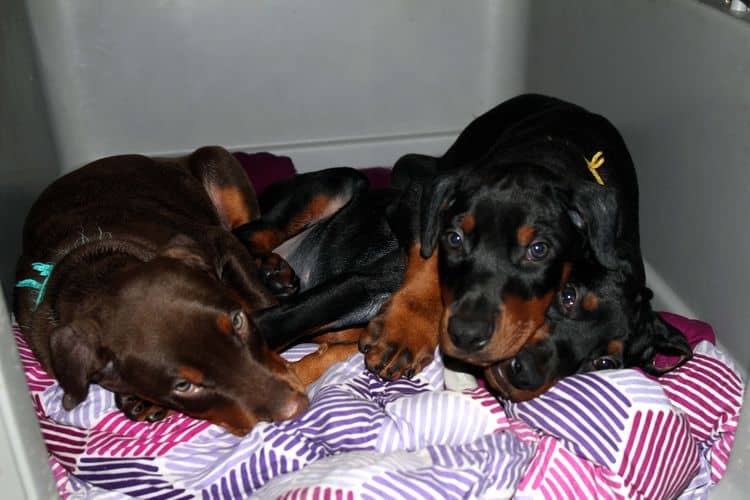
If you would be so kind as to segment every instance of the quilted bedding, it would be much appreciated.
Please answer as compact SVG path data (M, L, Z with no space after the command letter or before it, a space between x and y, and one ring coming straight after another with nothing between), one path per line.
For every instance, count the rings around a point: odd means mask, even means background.
M725 471L741 406L744 383L730 360L715 347L713 333L707 324L673 315L664 316L684 332L695 347L695 359L657 380L632 369L606 371L569 377L535 400L518 404L500 403L479 384L464 390L445 389L445 372L439 357L415 379L386 382L365 371L361 354L331 368L309 391L312 407L293 421L259 424L250 434L240 439L213 425L178 414L156 424L130 422L115 409L112 393L93 385L86 401L69 413L62 408L60 387L39 367L16 326L14 332L59 491L63 498L119 498L127 495L142 498L287 498L641 498L704 497ZM303 345L286 353L293 360L311 349Z

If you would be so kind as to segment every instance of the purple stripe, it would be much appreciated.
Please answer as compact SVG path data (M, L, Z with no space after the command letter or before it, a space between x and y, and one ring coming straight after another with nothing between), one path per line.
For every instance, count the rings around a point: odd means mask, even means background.
M244 462L240 467L240 475L242 480L242 484L245 491L252 491L252 486L250 482L250 479L248 471L248 465Z
M388 480L386 476L376 476L372 478L372 482L380 485L384 485L395 491L399 493L399 498L410 500L417 500L416 498L392 482Z
M566 439L566 445L576 453L582 456L587 456L588 448L583 447L580 443L580 439L575 439L571 441L570 436L557 436L553 434L553 431L559 433L559 429L550 429L546 422L551 420L550 416L542 411L541 413L537 412L535 408L527 407L525 413L525 420L527 420L531 417L534 427L542 429L544 433L552 436L558 439L562 438Z
M426 489L422 488L420 483L426 483L430 479L428 474L422 473L419 474L411 472L408 472L403 474L402 473L403 479L402 479L409 488L419 493L420 498L433 498L435 494L429 493Z
M79 464L79 470L92 472L101 471L111 471L121 469L137 469L141 471L150 472L154 473L158 472L158 467L156 466L140 463L135 461L112 463L101 463L98 465L83 465L84 460L82 457ZM91 463L91 460L85 460L86 462Z
M612 427L600 412L590 407L585 406L575 399L572 400L560 398L558 394L553 397L541 402L541 405L548 406L554 410L557 406L557 411L562 414L569 415L574 422L580 422L582 427L588 430L596 430L598 435L605 439L609 444L612 449L616 449L617 445L621 440L620 436ZM585 423L582 419L583 413L575 412L579 408L583 410L588 410L594 415L594 419L590 419L586 418ZM589 434L594 439L596 436ZM575 397L574 393L570 395Z
M594 390L585 383L574 377L565 381L578 391L591 402L591 406L601 408L603 414L607 416L613 424L617 426L620 431L624 429L623 419L627 418L627 411L622 407L630 408L630 404L624 405L618 404L614 399L606 397L606 394L601 394L609 389L605 388L598 390ZM613 386L608 390L617 390ZM613 410L617 411L618 415L613 414ZM587 381L591 380L590 377Z

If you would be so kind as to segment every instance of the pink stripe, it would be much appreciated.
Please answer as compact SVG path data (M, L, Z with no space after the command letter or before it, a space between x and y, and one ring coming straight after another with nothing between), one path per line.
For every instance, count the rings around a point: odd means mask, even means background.
M579 479L583 484L590 495L586 497L595 496L596 489L595 484L591 482L591 478L593 475L593 467L588 463L581 460L576 457L569 456L565 459L567 464L575 474L569 474L574 477ZM564 451L563 455L568 455L567 450L560 450ZM577 485L576 488L578 490Z
M641 460L641 455L644 449L645 449L648 432L651 427L651 421L654 413L650 410L645 413L645 418L640 425L633 425L631 432L634 433L637 429L640 433L638 444L634 446L626 448L624 455L631 457L633 465L630 467L624 479L625 484L634 484L634 475L638 470Z
M638 451L640 458L640 464L636 477L636 481L639 490L645 494L650 487L652 481L656 479L651 476L656 465L661 457L662 449L662 441L664 437L665 428L669 427L669 418L665 418L665 413L659 412L650 427L650 439L646 447ZM665 425L662 425L663 420Z
M672 447L676 444L675 439L679 433L681 438L681 433L674 431L669 433L669 438L667 443L661 448L672 457L675 463L681 463L682 457L675 456L675 449ZM654 464L658 471L649 471L648 476L652 478L664 478L665 469L667 469L670 464L670 460L662 459L659 464ZM658 498L662 497L667 484L667 480L663 480L659 481L655 481L651 486L651 488L657 487L657 491L651 491L646 493ZM685 446L680 446L678 450L683 450ZM683 445L682 440L678 444ZM665 433L667 429L665 426Z
M551 477L554 479L554 483L562 490L564 494L564 498L585 498L582 493L577 487L575 490L576 494L573 493L570 488L570 484L565 480L565 475L561 474L560 471L552 467L549 472Z
M532 485L532 489L538 489L543 479L543 473L548 470L549 463L553 454L556 443L554 439L550 437L541 440L533 465L534 471L536 476Z

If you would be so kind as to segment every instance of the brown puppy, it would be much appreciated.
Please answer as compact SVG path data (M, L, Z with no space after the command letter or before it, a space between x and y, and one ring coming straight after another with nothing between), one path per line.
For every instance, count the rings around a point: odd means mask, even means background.
M56 377L65 393L63 406L70 410L85 399L89 382L221 425L237 435L245 434L259 421L292 418L308 407L304 386L285 361L269 349L257 333L252 318L253 312L277 303L258 278L253 256L229 231L258 217L256 197L241 167L225 149L206 146L183 158L157 159L134 155L104 158L61 177L43 192L26 219L22 254L18 266L14 311L22 330L43 367Z

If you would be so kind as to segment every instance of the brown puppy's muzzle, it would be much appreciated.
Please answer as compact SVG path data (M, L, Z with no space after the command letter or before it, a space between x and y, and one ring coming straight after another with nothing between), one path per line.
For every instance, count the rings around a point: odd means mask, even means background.
M545 316L555 294L551 291L543 296L524 300L512 295L506 295L496 314L492 317L480 317L454 310L456 302L445 308L440 327L440 345L443 352L448 355L478 366L487 366L514 356L528 343L547 335L548 329Z
M254 370L255 373L236 385L227 396L227 403L211 410L194 416L205 419L226 429L233 434L240 436L246 435L260 421L273 422L293 419L309 408L309 401L304 386L285 360L269 349L262 347L262 370Z

